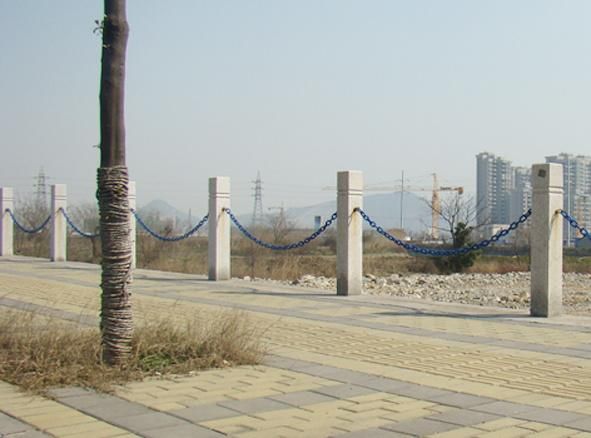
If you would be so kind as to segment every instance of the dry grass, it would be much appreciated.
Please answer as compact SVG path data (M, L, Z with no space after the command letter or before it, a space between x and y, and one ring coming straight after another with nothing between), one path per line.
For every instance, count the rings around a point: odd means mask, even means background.
M304 248L292 251L272 251L257 246L239 236L235 237L232 242L232 275L237 278L246 276L282 280L294 280L306 274L329 277L335 277L336 245L334 235L329 233ZM202 236L173 243L158 241L150 236L139 234L137 243L138 267L143 268L206 275L208 270L207 263L207 238ZM389 275L393 273L434 273L438 272L431 258L427 257L410 255L379 236L367 234L364 237L364 272L373 275ZM481 255L467 272L477 273L502 273L520 271L529 271L529 257L525 255ZM83 238L69 238L68 243L68 259L99 264L100 258L100 245ZM20 254L47 257L48 250L45 244L49 238L40 235L19 240L17 247ZM566 252L564 258L564 272L591 273L591 256L576 256ZM306 236L308 232L295 230L285 238L291 242ZM261 236L268 241L274 240L269 233L262 232Z
M113 385L141 379L146 376L161 373L186 373L207 368L260 363L265 352L261 339L262 332L251 324L246 314L233 311L214 316L209 322L192 321L183 326L177 326L166 320L156 321L139 326L134 333L132 357L126 363L116 367L110 367L101 362L100 334L98 328L88 328L29 312L1 309L0 314L0 379L20 386L28 390L40 392L49 387L75 385L109 392Z

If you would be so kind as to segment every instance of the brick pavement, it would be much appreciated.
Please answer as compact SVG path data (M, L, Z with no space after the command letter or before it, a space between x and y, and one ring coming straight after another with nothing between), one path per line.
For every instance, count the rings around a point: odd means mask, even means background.
M133 285L135 317L140 320L157 316L184 321L202 313L211 313L230 308L242 311L261 328L270 353L262 365L200 372L194 375L149 379L119 388L114 395L102 395L79 388L55 389L50 399L23 394L7 383L0 383L0 433L9 436L96 436L197 437L232 436L243 437L338 436L345 437L420 436L458 437L515 436L591 436L591 318L565 316L550 320L529 318L524 312L396 299L389 297L337 297L329 292L234 280L212 284L200 276L137 270ZM79 263L50 263L45 260L15 257L0 259L0 306L45 314L85 324L95 324L99 302L98 267Z

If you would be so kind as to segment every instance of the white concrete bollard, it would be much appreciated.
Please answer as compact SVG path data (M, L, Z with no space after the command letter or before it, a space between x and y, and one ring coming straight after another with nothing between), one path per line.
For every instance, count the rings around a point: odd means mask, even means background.
M535 316L549 317L559 315L562 311L563 219L559 212L563 207L563 170L562 165L554 163L536 164L532 166L532 183L533 193L532 200L531 253L531 296L530 315Z
M362 291L362 216L354 209L362 208L363 194L363 177L361 171L342 171L337 173L337 295L359 295Z
M66 210L67 206L67 190L65 184L56 184L51 186L51 221L50 244L50 261L66 261L67 243L67 223L65 218L60 209Z
M222 280L227 280L231 278L230 247L231 240L230 219L228 215L223 209L230 208L230 177L211 177L209 181L208 244L208 278L213 281Z
M0 187L0 256L11 256L14 254L13 239L13 235L14 225L10 216L6 210L9 209L14 213L14 204L13 189L6 187Z
M129 222L130 234L131 256L131 268L135 269L137 265L136 251L137 227L136 220L134 215L130 210L136 211L137 200L136 191L136 181L129 181L128 186L128 198L130 213L130 218Z

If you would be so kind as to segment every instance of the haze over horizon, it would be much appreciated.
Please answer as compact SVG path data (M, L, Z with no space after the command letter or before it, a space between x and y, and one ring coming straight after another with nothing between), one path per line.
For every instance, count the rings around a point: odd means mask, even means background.
M431 187L431 174L436 172L442 185L465 186L468 192L475 191L475 154L486 150L512 161L515 166L527 166L561 152L590 155L591 147L591 2L542 0L475 2L464 0L410 2L391 0L304 0L289 3L263 0L257 2L128 0L129 39L126 86L127 160L131 178L137 182L139 205L161 198L183 211L191 208L195 217L207 208L207 177L220 175L231 176L233 209L240 212L252 211L252 182L261 171L264 208L308 206L334 198L334 192L322 188L335 185L337 170L361 169L369 186L399 185L403 170L406 185ZM20 0L0 2L1 49L0 124L2 151L0 186L12 186L22 195L33 190L34 178L42 166L53 183L67 183L71 203L94 201L99 135L98 101L100 66L100 35L93 34L94 22L102 16L102 2Z

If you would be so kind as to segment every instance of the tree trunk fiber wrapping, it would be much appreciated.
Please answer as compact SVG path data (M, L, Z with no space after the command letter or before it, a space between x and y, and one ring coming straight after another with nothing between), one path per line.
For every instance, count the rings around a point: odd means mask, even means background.
M130 227L129 223L130 215L128 196L128 172L125 166L98 168L98 187L97 196L99 204L101 227L102 263L102 272L101 285L102 290L101 311L101 327L103 350L103 360L110 365L119 363L130 355L133 330L133 322L131 300L131 262Z

